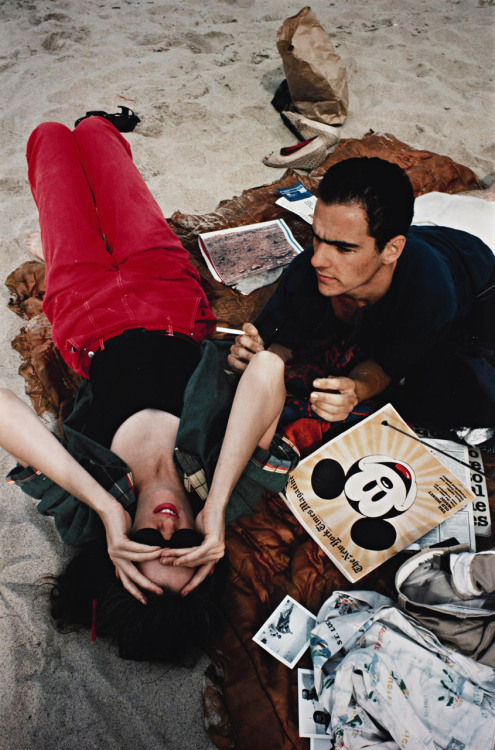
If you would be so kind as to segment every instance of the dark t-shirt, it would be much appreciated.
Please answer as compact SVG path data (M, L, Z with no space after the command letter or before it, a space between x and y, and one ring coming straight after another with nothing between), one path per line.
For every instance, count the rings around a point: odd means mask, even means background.
M309 248L290 264L276 291L254 323L267 344L275 341L298 353L309 350L320 341L340 336L359 344L365 356L375 360L393 380L399 378L411 367L434 353L439 344L444 348L457 324L466 317L478 292L486 286L495 268L494 254L481 240L465 232L442 227L412 227L408 233L405 248L397 264L389 290L379 302L359 310L352 325L342 324L335 316L330 300L318 292L316 275L311 265L313 249Z
M82 433L108 448L116 431L124 421L135 413L149 407L168 412L180 417L182 409L185 388L200 359L199 345L183 336L171 336L159 331L147 331L143 329L133 329L105 342L105 348L98 351L93 358L90 369L90 380L93 397L84 415L85 422L81 429Z

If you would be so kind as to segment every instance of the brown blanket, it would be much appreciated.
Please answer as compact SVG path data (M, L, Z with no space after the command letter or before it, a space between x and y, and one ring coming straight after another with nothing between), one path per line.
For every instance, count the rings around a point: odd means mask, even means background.
M276 750L307 749L309 740L298 738L297 724L296 670L289 670L252 642L252 636L288 592L315 614L333 590L352 588L287 510L279 498L266 496L254 515L231 526L226 534L230 573L224 601L225 630L219 635L213 655L215 666L210 668L204 695L206 721L211 737L220 748ZM303 178L289 170L279 181L243 192L241 196L220 203L216 210L203 216L190 216L176 212L169 221L191 255L220 323L237 327L247 320L252 320L273 291L273 285L245 297L213 280L201 258L197 245L197 233L284 217L301 245L309 244L311 232L307 224L276 206L277 188L292 184L299 179L314 192L326 168L335 162L356 155L379 156L398 163L408 172L416 195L436 190L453 193L481 186L475 174L447 157L413 149L391 136L370 133L361 140L346 139L321 167ZM27 381L26 388L38 413L48 410L63 416L77 387L78 379L65 365L51 342L50 327L41 310L44 287L44 264L31 260L12 273L6 282L12 294L11 308L29 321L12 344L24 359L19 371ZM397 556L359 582L358 588L370 588L392 596L394 573L401 559ZM489 482L491 502L495 502L495 482ZM302 445L297 425L291 436ZM307 654L300 664L310 666ZM493 540L486 540L485 548L493 545Z

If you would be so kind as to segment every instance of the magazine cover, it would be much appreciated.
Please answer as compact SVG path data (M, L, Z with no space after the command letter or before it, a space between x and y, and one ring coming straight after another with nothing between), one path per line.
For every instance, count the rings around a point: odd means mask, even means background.
M355 582L444 520L473 499L474 494L423 445L390 404L332 440L302 461L290 476L285 499L292 512L339 569L351 582Z

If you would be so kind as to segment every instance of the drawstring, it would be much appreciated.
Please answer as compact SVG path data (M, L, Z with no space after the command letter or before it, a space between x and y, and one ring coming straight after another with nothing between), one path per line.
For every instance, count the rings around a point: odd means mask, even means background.
M91 642L95 642L97 637L96 634L96 618L97 602L97 598L94 598L92 602L92 612L91 635Z

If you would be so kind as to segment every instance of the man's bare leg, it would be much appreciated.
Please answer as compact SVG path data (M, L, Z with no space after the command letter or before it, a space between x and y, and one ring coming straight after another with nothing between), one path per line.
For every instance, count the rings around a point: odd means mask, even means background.
M29 251L32 255L43 261L45 260L43 250L41 239L41 232L28 232L26 235L26 244Z

